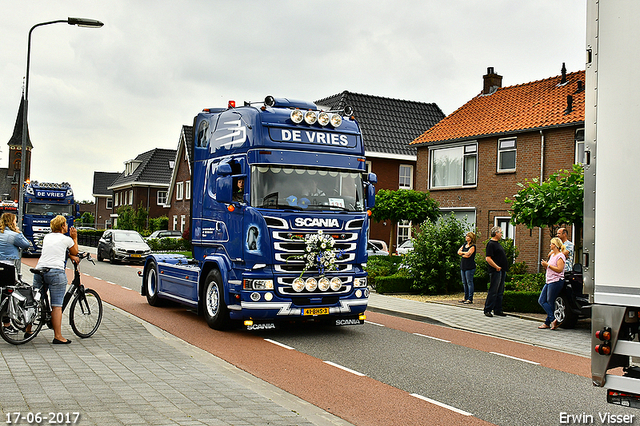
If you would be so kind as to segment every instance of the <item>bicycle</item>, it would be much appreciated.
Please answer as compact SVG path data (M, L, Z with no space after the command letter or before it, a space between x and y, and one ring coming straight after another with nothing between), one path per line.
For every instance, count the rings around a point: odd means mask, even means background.
M0 326L0 336L8 343L17 345L29 342L40 332L45 323L51 329L51 310L48 298L46 294L48 286L45 284L41 289L35 290L28 284L19 279L14 286L7 286L2 289L2 301L0 305L0 317L10 319L10 323L15 332L10 331L3 326ZM95 290L86 288L82 285L78 265L84 258L95 264L89 253L82 252L78 254L79 260L77 264L73 262L74 268L74 277L65 294L62 309L63 313L70 302L69 321L73 331L79 338L89 338L98 330L103 314L103 307L101 298ZM49 270L45 268L41 270L31 268L31 272L41 275ZM26 328L31 324L31 333L25 333Z

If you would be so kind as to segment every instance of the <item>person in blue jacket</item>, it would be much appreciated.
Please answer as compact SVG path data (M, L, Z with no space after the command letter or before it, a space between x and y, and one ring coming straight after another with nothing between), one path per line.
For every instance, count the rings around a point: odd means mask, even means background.
M14 284L16 277L16 262L20 261L21 257L20 248L24 249L30 247L30 243L19 230L17 226L17 216L11 213L3 213L0 217L0 287ZM9 318L2 318L3 326L8 333L17 332L10 324Z

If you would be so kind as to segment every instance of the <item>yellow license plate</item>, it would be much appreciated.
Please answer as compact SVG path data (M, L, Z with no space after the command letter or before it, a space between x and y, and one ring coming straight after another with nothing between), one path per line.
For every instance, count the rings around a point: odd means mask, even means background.
M303 314L304 316L323 315L328 315L329 313L329 308L305 308L307 309L303 309Z
M141 257L141 255L139 254L132 254L131 257Z

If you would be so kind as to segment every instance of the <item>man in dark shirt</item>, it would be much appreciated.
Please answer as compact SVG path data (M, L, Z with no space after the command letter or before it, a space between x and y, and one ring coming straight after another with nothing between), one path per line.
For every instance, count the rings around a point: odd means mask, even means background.
M492 312L498 316L506 316L502 310L502 305L506 273L508 270L508 262L504 248L499 242L502 237L502 229L496 226L491 229L491 238L487 244L485 253L489 271L490 279L490 285L484 309L484 314L488 317L493 317Z

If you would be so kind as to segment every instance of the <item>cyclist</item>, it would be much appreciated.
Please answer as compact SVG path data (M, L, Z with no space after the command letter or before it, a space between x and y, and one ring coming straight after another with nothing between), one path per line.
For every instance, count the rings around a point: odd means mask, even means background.
M53 344L70 344L71 340L64 338L61 333L62 313L62 306L67 284L67 279L65 271L67 248L72 261L78 264L79 260L77 256L79 252L76 229L72 226L69 230L65 216L59 215L50 221L51 233L45 235L42 245L42 252L36 267L38 269L50 268L44 274L44 279L48 285L50 295L51 319L54 335ZM35 274L33 286L36 290L43 286L43 276ZM68 230L69 236L64 235Z
M11 213L3 213L0 217L0 287L15 284L15 263L20 261L21 255L19 249L30 247L30 243L24 236L17 227L17 217ZM3 326L10 334L18 331L12 327L8 318L2 318Z

